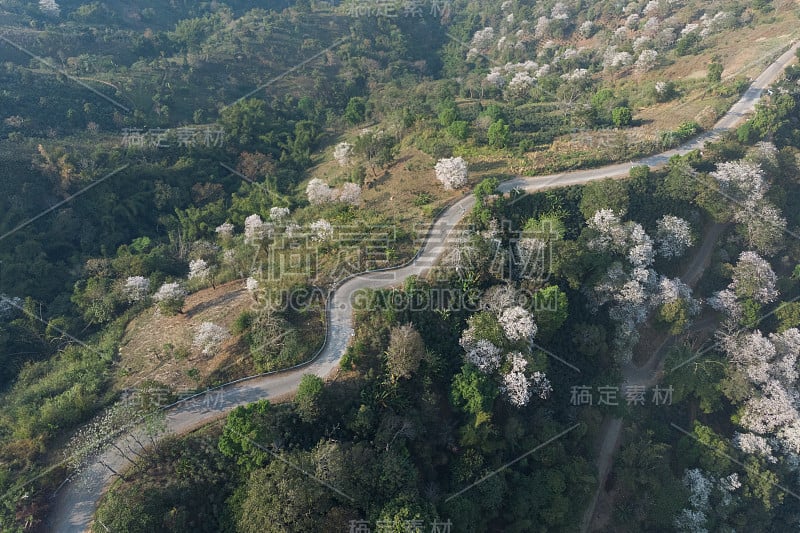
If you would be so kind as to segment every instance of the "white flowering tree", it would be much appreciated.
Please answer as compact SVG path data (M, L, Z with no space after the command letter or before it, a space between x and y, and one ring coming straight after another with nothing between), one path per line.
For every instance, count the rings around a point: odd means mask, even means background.
M492 70L486 77L486 82L495 87L502 89L506 85L507 81L503 74L498 71Z
M686 470L682 482L689 492L689 505L680 511L674 521L675 529L683 533L707 533L711 514L723 515L737 499L737 491L742 485L738 473L734 472L726 476L717 477L696 468Z
M578 28L578 32L582 37L587 38L591 37L594 33L595 29L595 24L590 20L585 20Z
M545 16L540 16L537 20L534 36L538 39L546 37L549 32L551 20Z
M261 217L257 214L252 214L245 219L244 224L244 232L245 242L250 243L256 243L267 237L271 237L274 229L272 225L263 221Z
M436 163L435 168L436 177L443 185L446 190L458 189L462 187L467 183L468 169L466 161L459 156L454 158L447 158L441 159Z
M310 224L310 230L312 234L312 240L318 241L318 242L330 240L333 236L334 231L331 223L324 219L320 219Z
M763 199L769 187L762 169L757 163L745 160L717 163L717 169L709 174L717 181L721 193L726 197L735 202L734 211L743 207L747 210L753 210Z
M537 80L528 73L523 71L524 72L517 72L508 84L508 96L515 98L521 98L528 94L529 91L534 85Z
M524 341L525 350L531 350L531 341L537 331L532 315L516 303L517 297L516 290L509 285L492 287L481 299L481 306L484 310L470 317L467 329L463 331L459 343L465 351L464 359L484 374L491 376L499 382L500 387L511 404L518 407L528 404L533 396L546 400L552 390L550 383L545 374L541 372L526 373L527 361L522 353L517 349L521 346L520 341ZM511 351L503 355L506 350Z
M211 275L211 268L205 260L201 259L198 259L190 261L188 277L189 280L196 280L202 282L208 280Z
M232 237L234 233L234 225L228 222L225 222L216 228L215 231L220 238L225 239Z
M309 201L312 205L320 205L333 202L340 202L355 205L360 204L361 192L361 188L358 184L349 182L344 184L341 189L332 188L321 180L315 178L310 181L306 190Z
M685 471L683 482L690 494L689 499L690 507L682 510L676 519L674 524L677 530L689 533L699 533L702 531L709 531L705 527L708 520L706 513L709 511L709 499L713 486L711 480L707 477L698 469L691 469Z
M502 357L502 353L501 349L485 339L481 339L474 342L465 341L462 344L466 352L466 360L476 366L482 372L488 374L493 372L499 368Z
M493 285L485 291L481 297L480 302L480 308L487 310L498 316L505 309L512 307L516 305L518 295L516 289L510 284Z
M532 316L529 312L520 306L516 305L502 311L499 316L498 320L507 338L512 341L523 340L529 341L535 336L537 329Z
M589 235L589 249L610 253L615 260L590 294L593 310L609 303L609 317L617 323L614 344L616 357L621 361L628 361L632 356L632 350L638 339L637 326L645 322L651 309L659 308L659 318L671 325L671 329L676 332L683 329L688 323L688 318L699 312L699 303L692 298L690 288L678 280L661 277L651 268L655 255L654 243L640 224L631 221L623 222L612 210L604 209L598 211L587 220ZM679 246L673 243L673 252L678 251ZM666 219L675 224L673 219ZM685 234L682 243L686 242Z
M254 297L259 287L259 281L252 277L248 277L245 282L245 287L248 292Z
M744 451L760 455L769 462L774 462L774 455L788 451L794 454L800 453L800 400L796 392L798 385L798 374L797 365L800 352L800 332L794 327L779 333L774 333L766 337L759 331L741 333L721 334L720 344L732 366L733 371L744 381L744 386L738 385L734 393L743 404L739 414L738 422L747 432L737 434L734 444Z
M638 71L645 72L650 70L656 65L658 57L658 52L654 50L650 49L642 50L635 64L635 67Z
M340 190L338 201L352 205L359 205L361 198L361 187L355 183L348 182L344 184Z
M686 249L693 245L693 238L690 224L682 218L671 215L663 215L657 222L656 241L658 254L667 258L678 257L682 256Z
M706 302L715 310L725 314L730 322L729 327L734 327L738 324L742 317L743 309L741 304L738 300L736 295L731 289L725 289L714 293Z
M337 198L337 191L329 186L329 185L319 178L314 178L307 183L306 192L308 200L311 205L320 205L335 201Z
M528 404L533 395L541 399L547 399L552 391L552 386L543 372L534 372L529 378L525 372L527 365L527 361L520 352L510 352L507 357L510 365L510 370L502 376L502 380L501 389L510 403L518 408Z
M774 255L782 246L782 235L786 230L787 222L778 209L765 200L761 200L751 208L734 210L733 220L739 224L748 246L766 255Z
M470 43L470 48L468 52L468 58L473 58L481 54L485 54L490 48L493 45L495 37L495 30L491 27L486 27L481 30L476 31Z
M710 174L717 180L721 194L729 200L732 220L739 224L750 247L766 255L772 255L781 248L781 235L786 229L786 221L777 209L766 200L764 196L769 188L769 184L759 163L763 161L770 165L772 151L767 145L763 147L746 159L717 164L717 169Z
M45 14L51 16L58 17L61 11L59 6L55 0L39 0L39 9Z
M223 327L211 322L203 322L198 327L195 332L192 345L201 351L203 355L210 355L224 342L230 337L229 332Z
M341 167L347 167L351 164L353 153L353 144L346 142L342 142L337 144L334 148L333 157Z
M289 216L290 212L290 209L286 207L271 207L270 210L270 219L277 224L281 223L285 218Z
M766 438L752 433L744 433L736 432L732 441L735 447L746 453L761 457L769 463L773 463L777 462L777 458L773 454L773 449Z
M177 282L171 282L169 283L164 283L156 292L153 296L153 300L157 303L159 308L164 314L173 315L181 312L187 293L185 289Z
M749 298L761 304L769 303L775 300L779 294L776 287L777 277L768 262L753 251L746 251L741 253L733 271L733 278L730 288L739 298Z
M147 298L150 288L150 280L141 276L133 276L127 278L123 287L123 292L129 302L132 303L142 301Z
M525 406L529 403L531 396L531 384L528 378L525 374L525 369L527 365L527 361L520 352L513 352L508 355L511 365L510 371L503 375L501 388L510 403L517 407Z
M618 52L615 46L612 46L605 52L603 64L606 69L618 69L630 65L633 61L633 56L627 51ZM627 28L619 28L626 33L627 33Z

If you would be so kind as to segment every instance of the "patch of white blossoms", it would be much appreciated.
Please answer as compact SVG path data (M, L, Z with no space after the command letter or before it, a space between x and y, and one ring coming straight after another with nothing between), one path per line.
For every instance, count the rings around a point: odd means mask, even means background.
M656 237L657 253L664 257L669 258L682 256L686 249L693 245L693 238L690 224L682 218L671 215L664 215L656 223L657 228Z
M136 302L144 300L148 295L150 288L150 280L141 276L133 276L127 278L123 288L123 293L129 302Z
M720 344L735 370L749 385L749 391L745 392L739 423L748 433L737 433L733 443L745 452L758 454L770 462L775 462L774 455L789 453L800 454L800 398L797 393L798 379L797 363L800 352L800 331L795 327L779 333L774 333L765 338L759 330L744 333L722 334Z
M593 235L588 244L590 249L610 253L618 259L612 263L605 275L589 295L595 310L604 304L609 304L609 317L616 322L616 334L614 340L615 354L620 361L628 361L632 355L632 349L638 340L637 326L647 320L648 312L656 306L680 300L685 301L687 312L692 316L700 310L699 303L691 297L691 290L679 280L660 276L651 268L655 255L654 244L640 224L631 221L623 222L612 210L604 209L596 212L586 223Z
M259 282L255 278L249 277L248 277L245 282L245 287L248 292L252 294L256 292L258 290L259 286Z
M39 0L39 7L42 12L48 15L55 16L60 16L60 8L57 3L53 0Z
M285 218L289 216L290 212L290 209L286 207L271 207L269 216L270 218L274 222L278 223L282 222Z
M326 241L332 238L334 232L332 224L324 219L320 219L310 224L310 229L312 233L312 240L319 241Z
M196 331L193 340L193 346L201 350L204 355L209 355L231 336L225 328L211 322L202 322Z
M220 237L227 238L232 237L234 233L234 228L233 224L226 222L217 227L215 231Z
M341 142L336 145L334 149L333 156L334 158L341 167L346 167L350 165L353 152L353 145L347 142Z
M252 214L245 219L244 224L244 232L245 242L250 243L254 243L259 241L266 237L271 237L274 231L274 226L270 223L264 222L258 214Z
M446 190L458 189L462 187L467 183L468 169L466 161L461 157L447 158L441 159L436 163L435 168L436 177L443 185Z
M535 395L541 399L547 399L552 391L552 387L549 381L543 373L539 372L534 372L530 378L524 373L527 366L527 361L520 352L512 352L507 355L511 365L510 371L503 375L501 389L505 394L509 402L516 407L521 407L528 404L532 396Z
M531 314L521 306L517 305L503 310L499 315L498 320L507 338L512 341L523 340L529 340L533 338L538 330Z
M319 205L330 202L335 201L336 197L336 191L330 187L322 180L318 178L314 178L307 184L306 191L308 201L313 205Z
M360 201L361 189L359 185L354 183L347 183L340 189L332 188L321 179L315 178L308 183L306 190L307 198L312 205L320 205L337 201L356 205Z
M765 304L772 302L778 297L779 293L776 287L777 277L768 262L753 251L746 251L741 253L734 269L732 283L728 286L738 297L750 298L759 303Z
M190 261L189 266L188 280L196 280L203 281L208 279L211 273L210 267L204 259L199 259Z
M163 302L176 301L185 298L187 294L186 290L177 282L171 282L169 283L164 283L153 296L153 300L157 302Z
M501 349L493 344L489 340L482 339L472 342L462 337L461 343L466 352L466 360L474 365L482 372L487 374L496 370L500 366L502 355Z
M687 533L698 533L707 532L708 519L707 514L712 508L712 495L716 494L717 505L728 507L734 500L735 493L742 485L736 472L726 476L717 478L696 468L686 470L684 474L683 483L689 491L689 506L681 511L675 519L674 524L677 531Z

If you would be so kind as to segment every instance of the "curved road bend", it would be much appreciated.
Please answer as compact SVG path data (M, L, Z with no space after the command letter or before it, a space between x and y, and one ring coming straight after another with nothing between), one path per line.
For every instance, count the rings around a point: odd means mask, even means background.
M275 399L291 395L296 389L302 376L309 373L325 378L334 372L353 332L351 296L359 289L389 287L399 283L410 275L423 275L435 263L446 246L452 230L474 203L474 196L467 195L442 213L432 227L416 260L408 266L385 272L366 273L352 278L336 290L330 302L328 340L323 350L315 360L305 367L237 383L222 390L211 405L201 397L191 399L172 408L166 414L167 432L174 434L182 434L227 414L233 408L263 399ZM582 184L595 180L627 174L633 165L661 166L674 154L682 154L699 147L706 141L736 124L751 111L763 92L792 60L798 44L795 43L757 78L738 102L718 121L713 130L677 149L634 162L612 165L601 168L537 177L518 177L501 184L500 189L505 192L517 189L532 192L548 188ZM81 533L90 529L97 503L112 480L112 474L101 462L120 472L130 466L130 462L112 447L88 467L80 481L73 481L64 486L57 496L48 522L50 530L65 533ZM133 439L123 436L116 443L119 448L140 451Z

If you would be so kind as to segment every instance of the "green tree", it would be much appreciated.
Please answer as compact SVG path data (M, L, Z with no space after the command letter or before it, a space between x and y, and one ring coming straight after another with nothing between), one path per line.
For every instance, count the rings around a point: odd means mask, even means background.
M220 123L229 137L244 145L251 145L270 128L270 115L268 105L263 101L255 98L251 98L236 102L222 111L220 115Z
M538 326L538 336L547 339L551 338L559 329L568 317L568 303L567 294L556 285L551 285L537 291L534 296L534 306L533 313L535 321Z
M352 97L345 108L344 117L350 124L354 125L364 122L366 115L366 100L362 97Z
M475 415L491 412L493 403L499 392L497 387L489 377L482 373L473 365L466 364L462 366L461 372L455 375L452 382L450 396L453 405L468 413Z
M272 442L267 427L262 422L271 412L274 408L267 399L247 405L235 408L229 413L218 442L218 447L222 454L233 459L248 472L267 463L270 456L262 447Z
M608 346L606 340L606 334L605 329L597 325L591 324L578 324L575 328L574 334L572 337L572 341L578 352L589 357L596 357L599 355L604 355L608 350Z
M488 141L489 145L495 148L504 148L508 146L510 134L510 127L502 119L498 119L490 125L487 135L488 135Z
M629 196L627 184L619 180L607 179L590 182L583 187L579 209L586 220L590 219L596 212L602 209L610 209L618 215L623 215L627 212L629 201Z
M460 120L452 122L447 128L447 132L456 139L460 141L465 141L469 134L469 127L468 122Z
M321 402L324 391L324 381L318 376L311 374L306 374L302 378L299 384L295 398L296 410L302 420L308 422L313 422L318 418L321 412Z
M675 48L676 55L683 56L691 54L696 52L701 39L699 32L695 31L687 34L678 39Z
M202 18L190 18L184 19L177 23L174 31L167 34L169 39L185 47L189 50L197 50L205 39L215 28L215 18L207 16Z
M791 328L800 326L800 302L788 302L781 304L775 312L775 316L779 321L778 331L781 332Z
M685 345L680 345L671 349L666 359L665 368L672 369L665 375L666 385L673 387L673 396L672 401L677 404L684 401L693 402L699 402L700 409L705 413L712 413L722 408L722 394L717 385L724 375L724 367L712 352L702 357L697 357L690 347Z
M380 167L384 167L392 162L396 156L396 139L392 136L382 133L368 132L361 135L354 141L353 152L362 157L370 166L374 176L377 176L376 168Z
M327 511L331 507L333 491L289 465L303 464L303 454L299 453L288 457L284 461L274 460L267 466L252 473L244 486L240 489L241 504L236 521L236 530L245 533L277 533L318 531Z
M669 331L673 335L677 335L684 331L689 322L689 312L687 304L684 300L678 300L665 303L660 306L657 311L656 320L658 324Z
M626 126L630 124L632 120L632 114L631 110L627 107L623 106L619 106L612 110L612 121L616 127L621 127Z
M493 210L486 200L488 196L492 195L497 193L497 189L499 182L497 178L484 178L475 188L473 192L475 199L475 203L473 207L472 214L473 221L481 227L486 227L490 221L493 215Z
M457 110L454 104L445 107L439 112L438 119L441 126L447 128L454 122L458 120L458 115Z
M722 75L724 68L721 62L717 58L710 63L708 67L707 78L709 82L714 83L721 83Z

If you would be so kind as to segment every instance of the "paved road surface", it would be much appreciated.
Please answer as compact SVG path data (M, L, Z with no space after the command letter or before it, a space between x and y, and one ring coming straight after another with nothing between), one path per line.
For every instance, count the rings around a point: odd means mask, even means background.
M330 303L328 340L322 352L312 363L302 368L240 382L225 389L210 403L201 397L187 401L167 411L167 426L170 433L180 434L203 425L224 415L235 407L263 399L275 399L291 395L295 390L302 376L309 373L325 378L335 371L353 332L351 296L362 288L379 288L400 284L408 275L423 275L435 263L447 245L452 230L474 203L474 196L468 195L444 211L434 224L416 260L410 265L390 271L363 274L349 280L335 291ZM632 166L645 164L652 166L664 165L672 155L685 153L701 146L707 140L736 124L753 109L761 94L794 58L795 44L759 76L745 94L715 126L713 130L680 148L634 162L607 166L602 168L537 177L517 177L500 185L501 191L508 192L516 188L531 192L556 187L581 184L604 178L626 175ZM121 472L130 465L127 459L111 448L92 464L82 482L71 482L60 490L49 518L50 530L67 533L80 533L90 529L96 504L112 480L112 474L100 461ZM121 439L116 444L122 449L130 447L137 451L139 447L130 437ZM607 455L613 455L613 444Z

